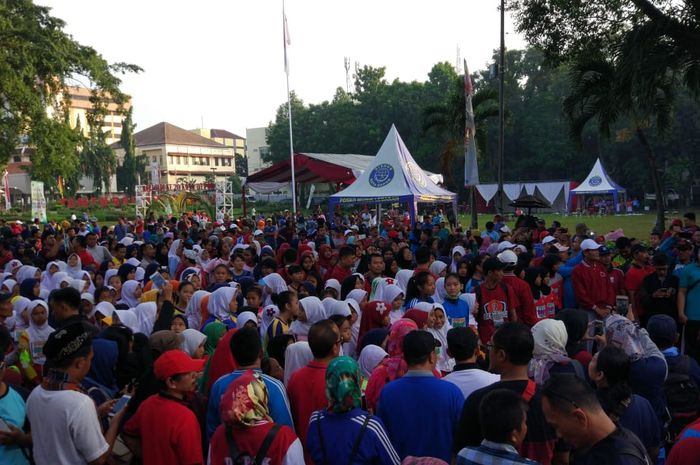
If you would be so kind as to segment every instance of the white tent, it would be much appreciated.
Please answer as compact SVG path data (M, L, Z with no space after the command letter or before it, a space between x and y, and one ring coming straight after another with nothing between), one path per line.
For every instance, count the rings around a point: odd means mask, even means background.
M416 205L420 202L447 202L452 203L456 215L456 205L457 195L444 189L436 184L417 164L404 144L393 124L390 131L381 147L369 166L349 187L331 196L329 200L329 211L333 211L335 206L339 204L352 204L365 203L369 204L392 203L408 203L412 221L415 220Z
M616 211L619 211L619 194L626 194L626 190L613 181L607 173L599 159L597 159L592 169L584 181L577 187L571 190L570 196L577 195L612 195ZM571 205L571 200L568 204Z

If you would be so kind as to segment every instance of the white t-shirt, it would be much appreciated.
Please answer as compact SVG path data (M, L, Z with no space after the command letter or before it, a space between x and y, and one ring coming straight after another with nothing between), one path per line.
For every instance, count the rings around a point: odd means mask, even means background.
M463 370L454 371L442 378L444 380L456 385L462 392L465 399L467 399L471 393L477 390L490 385L496 382L500 381L500 375L490 373L480 369L467 369Z
M103 435L93 400L86 395L76 391L48 391L39 386L33 390L27 401L27 415L31 425L34 459L37 465L69 465L86 464L95 460L107 452L109 447Z

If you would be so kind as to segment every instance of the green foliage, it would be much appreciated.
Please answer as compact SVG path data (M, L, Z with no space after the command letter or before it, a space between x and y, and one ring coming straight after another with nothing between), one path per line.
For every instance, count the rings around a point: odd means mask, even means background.
M20 135L29 135L29 145L36 147L36 155L33 160L32 177L45 182L50 187L55 185L58 177L75 178L80 170L80 161L77 149L82 140L70 128L65 117L68 101L62 98L71 79L84 79L91 83L93 90L91 101L99 107L110 98L120 106L129 98L119 90L120 80L115 73L141 71L137 66L121 63L109 65L95 49L80 44L63 31L65 22L50 15L50 9L35 4L30 0L0 0L0 106L4 110L0 122L0 163L5 163L17 144Z
M248 161L246 157L241 154L236 153L234 158L235 166L235 171L237 175L244 177L248 177Z
M134 134L136 125L132 121L132 107L128 111L125 118L122 121L122 132L120 138L120 145L125 151L123 160L121 166L117 168L117 179L118 189L123 191L130 195L134 195L135 191L135 187L139 182L140 176L145 176L147 165L147 160L145 156L137 156L135 152L135 145Z

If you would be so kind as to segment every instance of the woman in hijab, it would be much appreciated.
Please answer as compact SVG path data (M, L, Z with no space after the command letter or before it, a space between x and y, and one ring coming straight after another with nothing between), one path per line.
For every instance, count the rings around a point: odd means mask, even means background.
M119 351L117 342L105 339L93 339L93 357L89 371L82 383L85 388L88 389L88 395L99 405L106 401L115 397L119 390L115 373L115 368L118 362ZM90 394L93 388L97 388L99 396L94 396Z
M16 282L21 283L27 279L31 279L40 280L40 270L36 267L28 265L24 265L16 272Z
M305 366L313 360L313 355L307 341L301 341L290 344L286 347L285 352L284 381L285 386L286 386L294 373Z
M413 270L406 269L402 269L397 273L396 278L396 285L405 293L407 288L408 282L414 274Z
M128 328L134 333L140 333L141 331L139 320L136 314L133 310L123 310L115 309L113 316L113 320L113 324L119 324ZM117 318L114 318L115 314Z
M137 318L139 326L139 332L149 337L153 333L153 329L156 321L157 311L157 304L154 302L147 302L136 305L132 310L135 314Z
M381 346L371 344L364 347L361 352L358 361L362 377L362 392L364 396L366 390L367 384L372 372L388 355L388 354Z
M650 338L646 330L635 326L633 322L621 315L611 314L605 321L605 338L597 337L599 345L608 344L622 349L630 358L631 365L630 369L629 384L634 393L646 398L651 404L661 424L665 424L666 410L666 401L664 391L664 385L668 372L668 368L664 356Z
M129 280L123 283L121 291L121 301L118 303L122 303L128 306L128 308L132 308L136 307L139 303L140 298L142 294L142 290L139 282L134 280Z
M459 265L462 259L466 254L465 248L459 245L456 246L451 249L451 256L450 273L457 273Z
M400 459L390 442L386 440L387 434L381 421L376 417L372 417L362 408L361 377L360 369L356 361L349 357L343 356L332 359L326 370L326 394L329 404L328 409L314 412L310 418L307 441L307 451L315 463L322 464L334 463L328 457L346 457L349 464L398 464Z
M447 296L447 292L445 287L445 283L446 277L441 277L436 280L436 288L435 293L433 296L433 300L437 303L443 303Z
M447 354L447 332L452 328L447 318L445 309L441 304L435 303L429 315L429 321L427 331L431 333L435 339L439 340L441 344L438 358L436 368L444 375L452 371L454 367L455 363L454 359Z
M243 457L255 458L263 447L263 442L270 442L260 462L270 465L304 464L304 453L301 443L291 428L287 426L275 424L270 416L267 389L260 375L248 370L229 385L221 399L219 409L222 424L218 426L211 439L209 462L212 465L224 465L232 462L239 463L231 455L232 447Z
M23 297L17 297L13 303L13 318L14 326L5 322L9 330L19 334L22 331L28 328L29 324L29 316L27 312L29 305L33 300Z
M389 317L392 308L386 303L382 301L373 301L367 303L364 307L361 318L359 331L358 340L362 341L365 335L371 330L388 327L390 322Z
M288 290L287 284L280 274L276 273L272 273L262 278L262 283L264 286L264 295L265 293L263 304L268 305L273 304L271 296L275 295Z
M587 379L582 366L578 361L569 358L566 349L567 338L566 327L562 321L547 319L539 322L531 328L534 341L533 357L529 366L529 376L539 385L543 384L555 373L568 373L575 374L583 379Z
M579 361L586 370L592 358L591 353L587 351L586 344L583 340L589 329L588 312L581 309L564 309L556 314L555 319L562 321L564 323L568 337L566 346L566 350L569 357Z
M364 283L357 274L352 274L343 280L341 284L341 290L339 300L345 300L350 292L355 289L361 289L364 287Z
M381 391L385 384L401 377L407 372L407 365L403 357L403 340L406 334L419 328L414 321L406 319L401 319L392 325L387 345L387 351L389 355L380 365L375 368L368 382L366 393L366 398L367 406L370 411L375 411Z
M204 346L207 336L194 329L187 329L182 333L183 341L180 347L182 351L186 352L191 358L196 359L204 358L205 353Z
M42 350L49 336L54 330L48 323L49 308L47 304L40 300L33 300L28 304L26 312L28 316L28 328L20 333L18 345L20 367L26 379L32 382L40 382L43 369L46 359Z
M373 329L364 334L364 336L360 339L360 343L358 348L361 354L362 349L368 345L376 345L384 349L386 349L387 342L390 331L385 328L376 328L378 329Z
M203 323L203 332L210 325L221 325L224 330L231 329L236 327L236 318L235 314L238 307L238 303L236 299L238 292L238 284L234 286L227 286L219 288L211 294L208 304L208 308L209 318Z
M24 297L28 299L33 300L38 299L40 295L40 282L33 278L27 278L21 281L20 288L20 296Z
M201 309L202 298L211 294L208 292L203 290L199 290L194 292L185 309L185 313L189 327L194 329L201 328L203 320Z
M447 269L447 264L439 260L436 260L430 265L429 269L430 273L432 273L436 280L438 277L443 277Z
M299 314L296 320L290 325L289 332L297 337L297 340L306 340L308 335L309 330L313 324L326 318L326 312L322 303L317 297L308 296L299 301Z
M134 279L136 272L136 266L126 263L121 265L118 269L117 273L122 283L124 283L129 280Z
M344 300L351 299L357 302L361 306L365 305L367 302L368 293L363 289L354 289L348 293L347 297L348 298Z

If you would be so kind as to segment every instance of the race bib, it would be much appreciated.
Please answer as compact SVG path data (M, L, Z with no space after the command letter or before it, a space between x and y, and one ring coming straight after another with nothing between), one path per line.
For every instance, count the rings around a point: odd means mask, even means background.
M484 319L492 321L496 327L500 326L504 323L508 316L506 303L503 301L495 300L491 300L483 305L484 313Z

